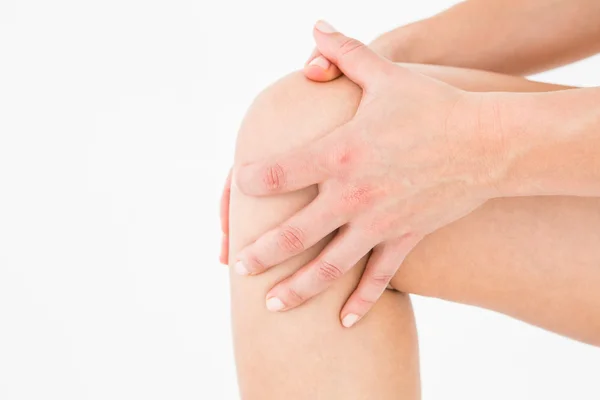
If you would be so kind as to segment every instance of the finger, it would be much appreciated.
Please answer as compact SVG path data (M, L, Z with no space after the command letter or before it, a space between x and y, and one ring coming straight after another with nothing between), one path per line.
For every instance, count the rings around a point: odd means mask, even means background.
M374 246L362 232L352 228L345 227L338 233L330 244L321 252L317 258L299 270L289 278L281 282L268 292L266 299L267 308L271 311L281 311L293 308L303 303L329 287L355 265Z
M228 234L229 230L229 210L231 187L231 179L232 171L230 168L227 178L226 178L220 201L220 213L221 229L224 234Z
M343 326L349 328L366 315L383 293L388 286L392 278L406 257L410 252L418 243L416 235L408 235L394 242L389 242L376 247L371 255L359 284L346 303L342 310L340 315Z
M298 190L324 181L337 173L348 164L351 149L347 138L343 138L347 123L312 143L278 156L265 160L243 165L236 172L236 184L243 193L255 196L270 195Z
M314 35L317 47L321 54L336 65L347 77L360 86L365 88L376 81L381 74L381 72L390 71L393 64L381 57L358 40L346 36L338 32L331 25L324 21L319 21L315 24Z
M307 78L314 81L323 82L328 82L342 75L338 67L324 57L320 53L317 49L315 49L304 66L304 73Z
M240 275L258 274L304 251L312 246L345 223L344 216L335 205L335 198L320 194L317 198L282 224L266 233L239 253L235 269Z
M221 248L220 255L219 259L221 264L228 265L229 241L229 237L227 234L223 234L221 244Z

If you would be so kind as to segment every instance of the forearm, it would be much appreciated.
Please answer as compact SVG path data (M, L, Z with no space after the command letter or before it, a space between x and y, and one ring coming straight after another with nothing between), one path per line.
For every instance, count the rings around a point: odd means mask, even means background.
M600 2L596 0L471 0L459 4L435 16L397 29L383 35L374 42L375 47L394 61L447 65L487 70L518 75L525 75L567 64L600 52Z
M490 134L498 140L496 152L499 161L494 163L493 180L502 196L562 195L579 196L600 196L600 107L600 88L587 88L548 93L531 93L519 94L497 93L484 96L488 105L481 108L480 120L487 121L480 126L488 126L491 130Z
M442 66L422 64L415 64L399 63L401 66L439 80L466 91L477 92L545 92L570 89L574 87L535 81L516 76L507 75L494 72L446 66Z

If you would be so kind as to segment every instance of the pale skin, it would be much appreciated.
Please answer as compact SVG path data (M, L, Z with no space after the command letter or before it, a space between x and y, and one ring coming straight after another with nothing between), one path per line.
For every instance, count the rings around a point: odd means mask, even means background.
M313 33L319 50L364 90L355 116L351 120L310 144L278 156L241 166L237 172L237 184L244 193L251 195L270 195L298 190L313 184L319 184L320 195L306 207L238 253L235 270L242 275L261 273L311 247L336 229L334 240L317 257L288 279L277 284L266 296L266 307L272 311L285 311L297 306L328 288L369 251L373 251L360 284L341 311L342 325L350 327L365 315L383 292L405 258L425 236L470 213L489 200L501 197L555 195L600 196L600 112L595 105L600 104L600 88L574 89L542 94L479 93L462 90L398 66L382 58L359 42L343 35L324 22L318 22Z
M469 215L425 237L406 259L391 281L393 287L404 293L414 293L488 308L591 344L600 345L600 247L600 198L559 196L499 198L489 201ZM366 256L329 289L294 310L283 313L270 313L262 302L273 285L301 268L332 240L330 236L307 251L262 274L249 277L231 273L233 331L241 397L245 400L306 399L419 399L420 393L417 337L408 296L388 289L364 319L351 329L345 329L338 318L341 308L358 283L365 265ZM239 132L235 161L239 165L310 143L351 118L358 106L361 90L344 77L325 85L308 82L299 72L285 78L264 91L250 108ZM316 186L291 193L269 197L244 196L234 185L231 194L231 254L235 255L245 246L311 202L319 192ZM406 64L410 68L464 89L475 90L547 91L565 88L487 72Z
M486 70L521 75L537 72L574 62L600 52L600 43L597 39L600 34L600 3L595 0L473 0L460 3L432 17L395 29L380 36L369 46L381 55L393 61L444 65ZM332 80L342 75L338 68L322 57L317 56L321 54L315 49L305 65L304 74L311 80L325 82ZM220 260L226 265L228 258L228 197L231 180L227 178L221 202L221 216L223 236ZM310 65L318 57L317 65Z
M444 224L427 229L415 246L402 251L373 251L369 262L395 264L398 257L404 261L399 272L382 274L387 279L371 279L370 287L383 296L364 319L344 335L336 313L342 321L353 301L342 306L358 283L367 258L363 257L356 265L350 260L347 274L334 282L285 287L288 277L318 263L319 255L331 236L294 258L259 276L231 278L237 358L243 398L418 398L418 366L415 335L407 298L396 292L382 290L387 280L397 289L490 308L589 343L600 344L599 301L598 297L600 256L594 249L600 238L598 189L597 140L597 114L587 112L598 102L597 92L570 90L546 96L496 94L503 100L503 107L491 107L487 113L495 123L499 110L511 116L501 129L519 132L507 143L503 139L499 157L493 150L499 126L486 120L481 113L476 123L490 128L489 143L479 140L476 153L464 153L463 162L477 159L480 153L491 179L479 192L481 171L469 167L454 175L464 179L465 170L473 173L466 181L475 183L477 196L465 196L465 204L475 200L482 202ZM337 80L319 89L295 75L270 88L257 99L241 129L235 165L258 161L268 165L268 156L307 145L352 119L360 102L361 92L347 80ZM316 186L287 194L262 199L243 195L235 187L232 196L232 233L231 253L239 259L254 247L277 263L286 259L276 251L282 240L268 241L278 234L260 235L279 226L289 226L288 218L312 202L316 194ZM424 66L404 66L453 85L441 98L465 91L549 91L565 88L482 72ZM358 69L346 69L337 57L322 46L318 49L334 63L322 71L317 64L305 67L305 75L320 81L336 75L336 63L369 94L377 93ZM259 303L279 290L293 292L293 298L285 298L285 311L307 300L304 306L292 312L269 315ZM356 296L369 274L369 266L353 296L363 309L349 309L365 315L376 300ZM553 62L541 56L537 65L533 59L519 67L525 72L563 63L558 55ZM544 122L537 131L517 117L533 113ZM224 231L228 232L229 195L227 184L223 200ZM291 376L311 382L312 389L289 381ZM561 157L560 169L554 169L546 160ZM436 83L424 92L431 94L447 87ZM361 365L378 365L372 374L365 375ZM569 122L567 130L554 121L562 115ZM376 334L378 347L361 345ZM258 370L252 358L260 353L261 361ZM255 273L272 266L262 261ZM406 82L419 80L413 76L402 84L406 100ZM579 36L584 35L591 24L583 24ZM288 345L273 347L284 336ZM581 21L593 14L591 9L581 15ZM427 105L444 103L430 97ZM286 95L295 92L293 107ZM380 48L389 51L391 45L380 42ZM322 221L325 216L312 217L310 222ZM372 62L366 65L370 71L378 70ZM389 77L397 72L391 69L383 74ZM426 209L408 214L428 214ZM568 138L560 134L566 130L572 133ZM333 287L312 298L326 286ZM495 193L488 199L479 193ZM396 115L397 108L383 114ZM284 181L300 182L294 176ZM359 238L353 243L365 245ZM320 180L319 193L325 185ZM535 47L532 39L526 46ZM530 7L542 5L532 1Z
M382 35L370 45L374 50L392 61L464 67L498 72L515 75L525 75L547 70L577 61L600 52L600 1L590 0L470 0L458 4L434 16L393 30ZM316 48L309 58L304 73L312 80L326 82L342 74L338 68L325 59L320 58L315 67L307 66L321 54Z

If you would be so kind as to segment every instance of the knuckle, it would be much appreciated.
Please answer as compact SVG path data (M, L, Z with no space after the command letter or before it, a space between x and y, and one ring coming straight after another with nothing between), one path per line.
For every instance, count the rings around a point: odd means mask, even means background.
M368 308L372 307L375 303L376 300L370 297L369 297L362 295L358 295L356 299L357 305L358 303L361 308Z
M285 173L283 168L280 164L276 163L266 167L263 173L263 182L267 190L271 191L275 191L282 188L285 182Z
M351 53L365 46L364 45L363 43L355 39L351 38L348 38L342 42L339 47L339 53L341 57L346 56Z
M304 251L305 247L305 239L304 232L300 229L296 227L290 226L283 226L280 230L277 236L277 243L278 247L287 253L298 253Z
M299 304L304 302L306 298L293 288L289 287L287 290L289 301L290 299L290 304Z
M319 280L326 282L331 282L336 280L340 278L343 274L343 270L340 268L324 260L320 260L318 264L317 269L317 276Z
M260 259L257 255L253 254L247 254L246 257L246 266L248 269L250 273L259 273L264 271L268 268L267 267Z
M378 273L370 276L370 280L373 285L377 287L383 287L385 288L391 280L393 276L392 274L382 273Z

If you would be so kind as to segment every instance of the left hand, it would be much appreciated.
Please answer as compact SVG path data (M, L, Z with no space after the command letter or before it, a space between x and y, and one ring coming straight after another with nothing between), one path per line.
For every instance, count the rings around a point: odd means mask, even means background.
M380 57L361 43L336 32L326 23L318 22L314 34L318 50L363 89L363 97L353 119L315 142L284 155L240 167L234 175L240 190L245 194L260 196L293 191L319 183L319 195L313 202L276 228L266 233L239 253L235 269L242 274L257 274L300 253L339 228L336 237L314 260L271 289L267 295L267 307L274 312L295 307L324 290L372 250L361 281L341 311L342 325L350 326L363 317L380 296L407 255L424 236L466 215L493 196L492 168L499 165L496 134L498 130L481 130L480 107L487 103L485 95L466 92L398 66Z

